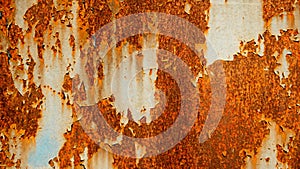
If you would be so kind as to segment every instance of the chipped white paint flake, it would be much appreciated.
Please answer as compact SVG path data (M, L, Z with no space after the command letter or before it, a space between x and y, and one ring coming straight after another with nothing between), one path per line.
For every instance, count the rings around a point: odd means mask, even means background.
M282 55L276 56L279 64L281 65L277 66L275 70L274 70L276 74L280 77L280 81L281 83L283 78L287 78L289 74L289 69L288 71L289 65L287 62L286 57L288 55L292 55L292 52L286 49L284 49ZM283 86L284 88L284 84L280 84Z
M26 30L28 28L28 24L27 26L24 20L23 17L25 13L28 9L29 8L38 2L36 1L38 0L25 0L27 1L21 0L15 0L16 7L15 20L15 24L16 24L20 27L24 29L22 30Z
M90 158L86 167L88 169L95 169L100 167L101 165L101 169L112 169L113 167L112 162L113 164L113 154L105 150L101 149L99 149L97 153L93 155L91 159Z
M229 0L226 4L224 1L216 0L211 0L211 6L209 14L209 22L208 24L209 28L207 36L208 41L216 52L219 59L232 60L235 53L239 50L239 46L241 41L249 41L252 39L257 39L258 35L264 32L264 23L262 17L262 5L261 0L253 0L245 2L238 0Z
M184 11L188 14L190 14L191 4L187 3L186 2L184 9Z
M154 96L155 92L155 83L157 66L156 59L156 55L155 48L157 48L156 36L150 36L145 39L144 44L142 51L134 51L130 56L128 50L128 45L124 45L122 48L122 56L117 56L116 52L112 52L113 61L110 61L110 56L104 57L104 65L108 65L104 67L104 74L108 75L104 79L102 90L102 98L107 97L113 94L116 100L114 104L118 112L122 112L122 117L121 122L125 125L128 121L128 109L131 113L134 121L139 124L142 122L140 121L144 116L146 119L146 123L150 123L151 121L150 111L157 103ZM110 88L112 89L112 93L110 93L106 90ZM122 57L121 60L117 58ZM147 50L149 48L152 50Z
M137 160L139 159L137 158L142 158L146 153L146 148L143 146L137 143L135 143L135 147Z

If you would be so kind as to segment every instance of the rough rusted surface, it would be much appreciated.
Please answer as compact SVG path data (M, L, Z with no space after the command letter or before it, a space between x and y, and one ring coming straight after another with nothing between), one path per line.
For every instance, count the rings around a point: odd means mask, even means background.
M55 163L57 163L60 168L65 168L70 167L73 165L75 168L84 166L83 165L83 159L81 159L80 154L82 154L85 150L86 147L88 151L88 156L89 158L98 150L99 146L91 140L91 139L82 128L80 123L77 121L72 124L71 129L71 130L66 132L64 136L66 140L66 141L63 146L60 150L58 154L58 158L54 158L54 159L50 160L49 163L50 166L54 166L54 162ZM74 160L72 165L72 163L71 158L75 159Z
M107 2L102 0L79 0L78 3L79 7L78 12L78 19L77 19L79 30L78 28L79 37L79 41L80 47L86 43L87 39L91 38L91 35L96 33L101 27L110 22L111 22L112 13L109 7Z
M184 11L185 1L162 1L164 0L156 1L149 1L144 0L140 1L124 1L119 4L120 9L115 17L119 18L123 16L126 16L130 14L134 14L144 12L161 12L178 16L186 19L190 22L196 25L201 29L199 30L205 31L208 29L207 24L208 24L207 15L205 11L209 10L210 4L209 0L191 1L186 2L190 3L192 7L190 13L191 14L189 14Z
M241 43L241 51L235 55L233 61L219 61L224 65L227 88L225 112L216 130L208 135L209 139L204 143L200 144L198 139L210 107L211 96L210 77L205 74L206 61L201 53L200 59L186 46L173 38L162 36L158 37L159 48L167 50L176 55L188 65L194 75L202 72L203 76L198 81L201 103L197 121L187 136L173 148L164 153L154 157L136 159L114 155L113 165L117 168L240 168L245 166L246 158L255 159L264 139L269 133L267 119L271 119L282 128L290 129L296 133L295 137L289 137L288 150L282 145L277 145L277 160L295 169L300 168L300 137L299 116L300 108L299 73L300 43L294 37L299 33L295 30L281 31L281 35L277 37L266 31L258 40ZM28 30L24 30L14 23L15 10L13 1L0 1L0 41L8 44L7 49L0 45L0 50L5 52L0 53L0 140L1 144L0 159L0 168L11 167L20 168L21 163L20 159L16 159L14 154L10 154L10 132L15 131L22 139L36 136L38 128L38 122L41 117L42 89L33 82L33 71L35 67L35 62L28 49L28 57L20 56L17 46L24 43L24 36L33 32L38 50L36 55L42 60L45 47L45 37L50 36L53 29L58 23L67 27L72 28L70 21L74 17L72 12L78 12L77 25L79 37L72 35L68 36L69 44L62 44L59 33L55 33L55 46L50 46L54 56L58 55L63 59L62 46L69 45L75 58L75 52L103 26L116 18L142 12L161 12L175 15L187 19L205 33L208 29L208 12L210 4L208 0L200 0L188 2L180 1L136 1L126 0L121 2L116 0L103 1L97 0L78 0L78 11L71 11L72 1L59 1L56 8L53 1L38 0L36 4L29 8L23 17L28 25ZM151 110L151 114L159 114L163 112L161 116L149 124L143 123L139 125L130 117L131 113L128 109L129 121L125 126L121 126L121 115L113 105L115 101L114 96L100 100L93 106L80 107L76 104L71 105L71 95L74 101L86 100L86 84L81 83L78 75L72 78L69 73L66 74L60 95L62 99L67 101L67 105L73 106L73 126L64 134L65 142L55 158L48 161L51 167L57 165L61 168L67 168L71 166L84 167L82 155L87 149L89 160L101 147L86 133L92 132L83 129L82 125L99 122L99 110L109 125L118 132L131 137L141 138L154 136L172 126L177 116L180 103L180 90L172 76L158 69L155 86L166 94L167 104L165 110L162 102ZM263 19L268 22L272 17L293 11L295 0L263 0ZM88 58L85 67L90 85L94 84L94 74L99 75L97 80L102 81L105 77L103 70L106 65L99 63L96 71L91 67L94 49L90 48L86 51L81 51L80 58ZM281 79L276 71L279 66L278 62L284 49L292 52L286 56L289 67L289 75ZM115 51L120 52L123 42L129 42L130 52L142 49L142 35L136 35L118 43ZM15 87L14 80L23 80L23 94ZM97 139L100 135L108 134L98 128L94 134ZM128 145L128 150L136 147L125 139L121 142ZM264 54L260 57L259 52L260 43L264 44ZM162 69L164 56L159 56L158 65ZM218 64L213 64L208 69L218 72ZM185 3L191 4L191 8L187 13L185 9ZM22 74L27 74L28 80L18 78ZM75 37L79 39L79 46L77 46ZM17 72L15 78L12 74L12 70ZM262 159L268 162L273 159L268 158ZM118 147L114 146L106 148L113 149ZM175 76L185 76L183 73ZM86 117L79 120L79 116ZM192 97L189 102L194 102Z
M43 53L45 49L44 38L48 36L48 35L44 33L48 30L52 30L52 25L50 25L51 20L55 23L60 21L62 25L63 24L69 27L71 27L70 23L64 21L69 20L73 19L72 18L72 12L65 7L63 10L58 10L54 5L53 0L48 1L44 0L38 0L37 4L34 5L27 10L24 16L24 20L28 23L28 30L26 30L28 33L34 31L34 39L37 43L38 53L39 58L43 60ZM68 6L67 3L66 6Z
M8 53L1 53L1 78L2 82L7 82L5 83L1 83L1 99L2 107L1 120L6 123L1 124L2 129L8 129L12 124L16 124L16 128L20 130L25 130L24 137L28 137L35 136L37 129L38 123L37 125L38 120L41 116L41 109L40 111L43 96L41 92L41 88L36 86L32 81L32 72L35 64L32 58L26 63L29 66L28 71L29 80L27 84L26 91L23 95L14 87L13 79L8 67Z
M10 148L12 148L11 142L15 142L19 139L31 138L36 136L38 128L38 122L42 115L42 109L43 95L40 87L33 82L33 73L35 65L36 64L29 52L26 61L23 56L19 55L19 49L17 48L17 44L24 43L23 29L14 23L14 15L15 9L13 1L1 1L0 10L1 14L0 21L0 31L1 41L6 41L8 48L4 49L1 45L1 50L6 50L6 52L1 52L0 55L0 129L1 136L0 137L1 142L0 161L0 168L11 167L20 168L21 164L21 160L16 158L17 154L10 154ZM23 91L19 91L15 86L14 81L22 81L23 85ZM26 80L19 77L25 74L28 76ZM15 71L15 76L12 75L11 69ZM14 145L16 148L22 145ZM15 133L12 138L11 133Z
M221 121L218 126L217 130L211 135L209 140L203 144L199 144L197 138L201 129L201 118L205 117L205 113L199 113L199 120L186 138L175 147L167 152L152 158L141 158L137 164L135 159L124 157L114 156L114 163L117 168L149 168L153 167L174 168L239 168L245 165L245 157L255 158L251 155L246 153L246 150L251 151L256 155L261 145L263 140L268 133L267 122L262 117L268 118L273 120L282 127L292 129L297 133L295 138L290 138L292 143L289 143L289 153L285 152L277 145L279 153L278 157L280 161L288 163L291 168L299 168L299 121L297 100L299 100L298 81L298 77L299 41L294 41L294 36L298 34L298 31L289 30L283 31L276 41L276 37L268 32L265 32L259 41L264 40L265 51L263 56L258 56L258 45L254 40L241 44L241 49L240 53L236 54L233 61L223 62L226 74L227 89L226 107ZM287 56L290 66L289 71L291 73L280 82L279 76L275 73L275 68L279 67L277 58L273 55L277 52L282 55L283 49L291 50L292 54ZM163 76L158 73L158 77L163 77L162 80L168 84L172 84L172 80L168 79L168 76ZM198 82L204 86L209 85L205 82L208 77L204 77ZM202 104L201 110L207 111L209 104ZM201 91L203 100L209 100L209 96L203 97L205 92L210 90ZM286 85L291 87L282 87L282 83ZM152 130L147 130L150 134ZM168 86L167 88L172 88L172 86ZM160 83L157 82L158 88ZM287 94L291 91L291 95Z
M168 168L181 167L197 167L199 162L202 157L198 155L200 146L196 137L200 132L205 119L209 105L209 102L203 102L202 104L203 108L199 114L203 114L199 118L198 126L193 128L190 133L184 140L171 150L152 158L141 158L138 163L136 159L114 155L114 166L117 168L157 168L164 167ZM156 88L159 89L165 93L167 99L165 110L163 103L159 104L153 109L151 110L151 114L158 114L162 113L160 117L152 122L148 125L144 123L139 125L131 119L124 129L124 134L131 137L139 137L141 138L154 136L168 129L174 122L178 114L178 111L180 107L180 91L175 81L171 75L159 70L157 73ZM191 2L192 6L190 14L185 13L184 8L186 2L180 1L158 1L154 2L144 1L124 1L120 6L120 10L117 15L117 18L131 14L142 12L162 12L175 15L182 17L195 24L203 32L207 30L207 21L205 11L209 10L209 1L205 1ZM182 44L175 39L163 36L159 36L159 48L162 49L167 50L178 56L189 66L192 68L192 72L196 74L203 70L202 61L186 46ZM140 36L134 36L136 37L125 39L138 50L140 49ZM204 85L201 95L202 99L209 90ZM159 62L159 69L166 65L162 63L163 56L158 56L162 58ZM130 143L125 140L121 142L134 149L134 145L130 145ZM204 81L198 83L209 84L208 78ZM130 127L135 132L131 132ZM183 75L177 74L178 77ZM173 138L165 138L169 140ZM156 141L159 145L159 140ZM174 67L177 65L170 65ZM176 70L179 72L182 70ZM193 101L192 97L190 101Z
M268 39L269 49L269 55L276 51L280 53L284 49L291 51L291 54L287 54L286 58L289 64L289 76L284 78L281 83L287 87L277 87L277 90L275 89L272 90L275 96L277 93L277 99L272 99L274 108L271 110L277 110L276 113L269 114L269 116L282 126L286 128L294 130L297 135L293 138L288 138L291 140L288 144L288 150L283 150L282 147L284 145L277 145L278 155L277 157L280 162L286 163L292 168L300 168L300 155L300 139L299 132L300 134L299 117L299 97L300 99L299 90L299 77L300 73L299 71L300 45L299 40L295 41L294 36L298 34L298 31L289 30L287 31L282 31L280 36L277 41L274 36L269 35Z
M35 63L30 56L25 64L29 66L28 69L28 81L24 83L25 92L22 95L14 85L13 78L9 69L9 63L16 61L21 56L16 56L14 52L10 54L6 53L0 53L0 74L1 82L0 87L1 91L0 96L0 131L2 134L1 139L3 147L0 153L0 164L8 167L15 166L20 166L20 161L17 159L15 159L9 155L9 147L5 146L11 138L10 139L10 134L13 130L17 132L17 136L21 136L21 138L26 138L35 137L38 129L38 122L41 117L41 107L43 96L41 89L34 84L32 80L33 75L32 75ZM9 55L12 55L11 60L9 60Z
M124 16L141 12L163 12L180 16L187 19L198 26L202 31L206 31L208 29L205 11L209 9L209 1L190 2L194 5L191 11L191 16L184 12L184 7L185 3L183 1L177 2L171 2L161 1L157 2L139 1L125 1L121 2L113 0L108 2L100 1L79 1L79 17L78 21L80 38L80 44L85 43L87 39L104 25L110 22L112 17L119 18ZM153 122L149 125L138 126L134 121L130 121L123 130L125 135L132 136L132 132L128 129L132 127L135 131L135 137L145 137L151 135L155 135L168 128L168 126L172 125L174 119L176 118L178 106L180 101L179 96L179 90L171 76L160 71L159 79L162 81L156 86L163 90L170 99L170 104L164 114L158 119ZM94 82L93 76L95 71L92 67L92 59L88 59L94 55L91 55L94 49L88 48L87 53L81 52L81 58L86 57L88 60L85 67L88 75L91 86ZM141 39L141 35L137 35L126 39L125 41L129 42L131 50L140 50L142 45ZM114 126L120 126L120 119L107 117L108 123ZM103 67L100 62L98 74L100 80L106 77L102 72ZM194 73L198 73L202 66L199 60L196 60L195 64L198 68L193 69L197 69ZM155 115L155 111L161 112L163 108L163 105L159 105L153 112ZM194 60L189 60L184 60L191 65ZM75 95L75 100L78 100L79 90ZM182 58L186 57L183 52L187 50L185 50L180 54ZM171 39L163 39L163 36L161 41L166 41ZM123 43L119 42L117 46L119 47ZM115 160L122 157L115 156ZM84 92L84 87L80 87ZM61 156L61 158L69 158L67 157ZM169 81L164 81L165 79L169 79ZM187 49L184 45L182 48ZM101 105L102 101L97 104ZM106 114L108 112L102 111ZM126 142L124 139L124 145ZM134 145L132 145L133 149Z
M245 166L245 157L255 158L245 152L247 150L253 152L255 156L261 146L263 140L268 133L267 125L268 121L262 120L262 116L273 119L277 123L285 127L295 129L299 126L288 126L291 124L281 120L289 118L296 118L296 115L287 117L289 109L287 106L281 106L289 99L286 88L283 89L280 83L279 76L274 73L275 68L278 66L277 61L272 55L276 49L278 53L282 53L283 49L291 47L286 42L295 43L286 37L295 36L284 32L282 36L277 42L274 36L267 32L261 37L264 39L265 51L264 56L258 56L258 46L254 40L241 45L241 49L240 53L236 55L233 61L227 62L223 62L226 74L227 89L226 107L221 121L216 131L209 136L210 140L200 145L198 139L210 105L210 81L209 77L205 75L198 81L201 98L201 106L198 119L188 136L172 149L158 156L149 158L142 158L136 161L136 159L114 155L114 166L118 168L229 168L239 168ZM180 97L179 90L175 82L171 76L161 71L158 71L158 78L156 82L156 87L166 93L168 100L168 105L161 117L147 125L143 123L139 125L131 119L124 127L120 127L120 116L107 98L98 102L98 106L108 123L117 131L131 137L145 137L154 136L171 126L177 114ZM208 10L209 3L204 3L197 5L198 9L198 13L191 12L191 14L184 13L184 3L178 2L156 2L159 4L152 4L145 2L125 1L120 3L112 1L108 6L119 10L109 11L110 15L115 14L116 18L140 12L151 11L156 11L169 13L177 15L187 19L195 24L203 31L207 30L207 21L199 19L194 21L193 18L205 18L204 10ZM202 65L205 65L205 59L198 58L185 46L172 38L161 36L159 38L159 48L167 50L177 55L191 67L193 73L196 74L204 70ZM136 50L141 50L141 35L125 39ZM93 116L88 116L91 121L97 119L98 109L94 108ZM290 153L297 159L297 148L291 148ZM155 111L162 111L162 105L157 105L152 111L155 115ZM110 20L105 18L101 21L95 20L102 25ZM123 139L123 144L128 144L128 149L135 148ZM290 162L291 166L297 167L297 162ZM275 15L275 14L265 16L266 20ZM96 26L91 25L92 32L96 30ZM217 69L213 64L210 69ZM104 11L105 3L100 11ZM134 5L137 8L129 8ZM116 46L122 46L121 42ZM129 128L134 129L133 133ZM272 47L277 44L277 48ZM83 113L81 108L79 113ZM103 75L99 76L102 80ZM294 61L297 57L292 58ZM88 34L91 34L89 29Z
M289 149L291 149L290 153L293 159L286 157L282 157L282 153L278 153L280 161L284 162L286 161L281 159L290 159L289 166L295 168L299 168L299 148L299 135L299 116L297 112L297 100L299 100L298 79L299 72L297 72L299 53L299 41L293 41L293 37L299 33L297 31L289 30L287 31L282 31L281 37L280 35L276 41L276 37L268 32L265 32L261 38L264 39L265 52L263 56L257 55L258 45L255 41L250 41L241 45L241 52L235 56L234 60L229 62L224 63L227 81L227 98L226 107L223 118L208 144L212 144L211 147L214 147L214 151L219 159L212 163L213 168L222 166L222 168L238 168L244 164L243 159L248 155L245 150L254 151L255 155L261 144L262 140L268 132L266 127L267 121L261 119L263 117L270 118L283 127L291 129L297 133L295 138L291 138L292 142L290 144ZM279 76L275 74L275 69L278 65L277 60L275 56L277 51L281 55L284 49L289 49L293 54L286 57L290 65L289 69L290 73L288 77L284 77L281 83ZM221 139L215 136L221 134ZM285 84L286 87L282 87L282 83ZM221 152L225 151L226 156ZM287 94L291 91L291 95Z
M8 26L12 23L13 19L14 21L15 6L14 2L11 0L7 0L9 1L1 1L0 4L1 17L0 18L0 29L3 34L8 35L8 29L7 31Z
M107 121L116 131L120 131L120 127L118 122L120 121L120 114L117 115L116 110L112 105L113 101L113 97L105 99L100 101L94 106L81 107L77 104L73 105L73 115L74 121L71 127L71 130L66 132L64 135L66 141L63 146L60 150L57 157L49 161L49 166L54 165L55 162L60 168L64 168L73 166L77 167L84 166L83 161L87 160L80 157L87 148L88 154L88 158L90 158L97 152L100 147L93 139L95 137L100 137L96 135L104 135L104 134L108 135L111 133L105 133L99 127L94 131L84 130L82 126L86 126L95 123L99 123L99 110L102 112L104 117ZM83 116L82 120L76 120L78 115ZM85 100L79 96L76 97L81 100ZM98 124L98 126L102 126L106 124ZM71 161L72 157L74 160L73 162ZM101 142L105 140L98 140Z
M144 0L140 1L123 1L119 3L113 3L113 2L117 2L116 0L112 0L112 2L117 8L118 10L114 13L116 18L120 18L127 15L140 13L147 12L160 12L175 15L183 18L196 25L201 31L206 32L208 29L208 15L210 4L209 0L193 1L186 2L184 1L165 1L161 0L157 1L148 1ZM141 49L141 35L136 35L125 40L128 42L135 45L138 50ZM192 7L190 10L189 14L184 11L185 3L189 3Z
M18 43L21 42L23 45L24 43L24 38L22 28L19 27L19 26L12 23L8 27L8 39L10 43L10 46L13 48L15 48Z
M282 15L284 11L285 12L290 12L294 11L295 7L296 0L263 0L263 18L265 21L269 21L272 17Z

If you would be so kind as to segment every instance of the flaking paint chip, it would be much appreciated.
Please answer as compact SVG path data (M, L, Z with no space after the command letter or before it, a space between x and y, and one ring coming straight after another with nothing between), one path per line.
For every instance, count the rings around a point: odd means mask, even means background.
M188 14L190 14L191 4L187 3L186 2L184 9L184 11Z

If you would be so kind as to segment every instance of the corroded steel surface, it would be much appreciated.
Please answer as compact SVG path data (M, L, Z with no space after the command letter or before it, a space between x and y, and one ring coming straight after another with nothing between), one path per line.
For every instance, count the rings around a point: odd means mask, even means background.
M97 44L97 31L107 24L112 23L117 24L116 20L132 14L151 12L159 12L178 16L193 24L210 38L215 28L210 33L209 24L213 27L218 24L210 22L211 9L220 4L225 12L236 1L230 0L220 2L205 0L182 1L167 0L156 1L114 0L80 0L76 1L56 0L34 0L23 3L28 9L22 9L22 2L1 0L0 5L0 162L0 168L291 168L295 169L300 168L300 129L299 125L300 103L299 78L300 48L297 16L294 11L299 11L300 3L295 0L269 0L255 1L261 4L261 21L266 26L251 39L240 39L239 50L225 60L211 60L206 58L213 57L208 44L200 44L201 52L197 53L176 38L164 35L138 34L116 42L116 46L109 50L106 58L95 60L96 53L103 50L107 44ZM149 54L141 52L148 46L168 51L185 63L196 78L192 83L199 93L200 105L195 123L184 138L172 148L155 156L145 157L151 150L105 131L102 127L107 124L117 132L129 137L138 138L153 137L165 131L174 124L182 103L182 92L176 78L164 71L170 67L177 71L176 77L188 79L183 69L174 62L168 63L168 58L157 51L156 70L143 70L143 75L136 75L137 70L131 72L137 78L136 82L128 82L139 84L134 89L156 88L154 92L145 91L154 95L150 102L156 101L154 106L142 107L141 116L118 102L123 94L122 83L117 83L119 93L110 93L108 89L123 58L135 55L129 62L129 68L136 69L141 68ZM128 151L136 151L137 158L111 153L123 144L128 145ZM286 17L289 26L274 28L274 21ZM150 99L137 92L136 101ZM104 134L114 138L113 144L103 138ZM221 121L217 113L209 114L210 108L215 112L223 112ZM157 139L152 151L158 151L157 147L161 142ZM199 141L202 130L205 130L204 142ZM198 99L191 97L187 101L193 103ZM154 82L147 81L147 74L153 78ZM108 123L98 120L101 116ZM212 120L206 125L207 116ZM228 42L224 39L224 45L236 42ZM225 96L225 108L221 103ZM179 35L185 30L177 30ZM91 126L91 131L85 127ZM183 113L189 114L191 110Z

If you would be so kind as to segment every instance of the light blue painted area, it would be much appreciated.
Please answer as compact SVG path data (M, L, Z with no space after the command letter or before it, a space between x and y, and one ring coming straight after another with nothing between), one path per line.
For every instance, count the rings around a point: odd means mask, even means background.
M69 121L68 117L70 117L70 112L65 108L67 107L62 107L62 103L58 95L53 94L51 91L46 91L45 89L44 93L46 100L45 99L44 109L40 123L41 129L38 131L36 139L36 145L29 155L28 161L28 165L32 168L36 169L37 168L50 168L48 163L50 159L52 159L57 156L60 149L65 141L63 134L66 130L69 125L68 122Z
M58 155L57 154L60 148L60 146L59 142L55 140L56 139L52 137L53 133L51 133L51 130L44 130L44 131L40 136L40 138L37 138L36 146L35 150L30 153L28 161L29 165L30 166L34 168L47 167L49 167L48 161L51 159Z

